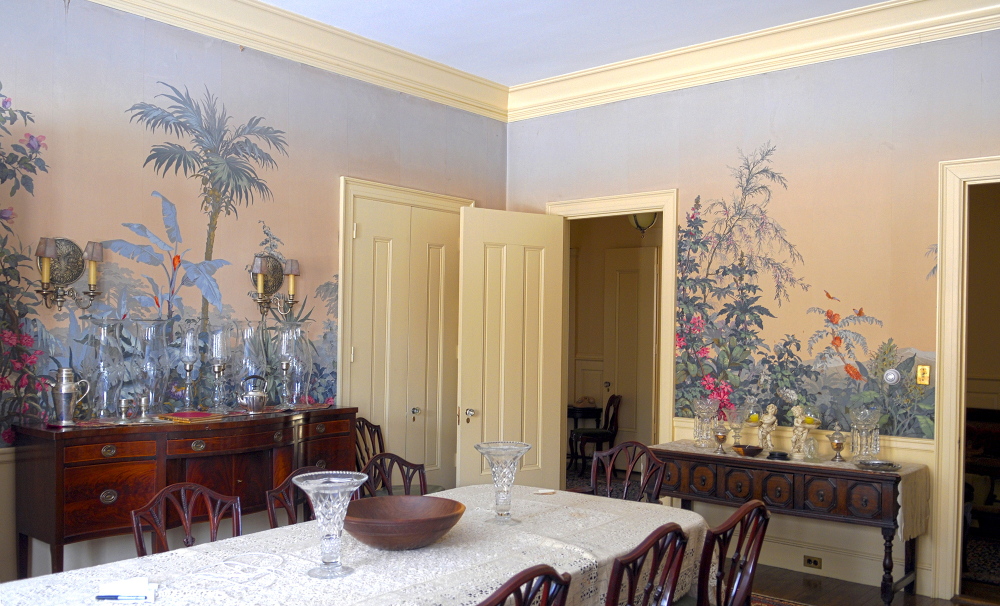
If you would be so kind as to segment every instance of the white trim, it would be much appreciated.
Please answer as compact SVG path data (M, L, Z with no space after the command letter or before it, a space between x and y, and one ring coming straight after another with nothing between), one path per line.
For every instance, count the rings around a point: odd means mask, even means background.
M374 199L383 202L458 214L462 206L475 206L475 201L456 197L341 176L340 187L339 261L338 270L339 281L338 298L338 376L336 401L342 405L352 405L344 400L343 394L348 393L351 379L351 360L350 351L352 335L352 312L351 303L352 281L349 269L353 261L353 231L355 202L357 198Z
M255 0L89 0L92 2L319 68L501 121L506 121L508 87L465 72Z
M966 294L968 202L968 186L1000 181L1000 156L939 163L939 177L937 339L936 391L937 395L936 413L937 473L939 479L932 508L935 530L935 595L946 599L960 592L961 570L961 533L965 431L966 349Z
M675 274L677 241L677 230L673 227L677 213L678 189L666 190L568 201L550 202L546 205L546 214L562 216L569 220L610 216L616 216L642 212L662 212L664 219L662 234L660 268L660 335L658 388L659 398L659 408L654 413L656 417L656 432L651 443L669 442L673 436L674 386L674 346ZM565 246L569 247L568 237Z
M722 81L1000 28L1000 8L994 0L892 0L877 4L603 66L511 87L508 103L508 121L517 121Z
M429 100L501 121L517 121L680 89L1000 28L1000 6L993 0L893 0L829 15L509 87L255 0L93 0L89 1Z

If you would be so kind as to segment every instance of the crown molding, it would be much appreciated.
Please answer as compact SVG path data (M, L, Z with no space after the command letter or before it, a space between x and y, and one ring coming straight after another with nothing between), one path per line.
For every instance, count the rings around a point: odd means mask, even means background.
M517 121L753 75L1000 28L1000 4L995 0L892 0L882 3L661 53L511 87L508 103L508 121Z
M508 87L491 81L255 0L89 0L95 3L271 54L504 122L507 116Z

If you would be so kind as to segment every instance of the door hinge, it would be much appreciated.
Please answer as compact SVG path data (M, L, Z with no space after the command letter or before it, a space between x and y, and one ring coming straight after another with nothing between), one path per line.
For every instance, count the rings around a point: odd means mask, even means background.
M352 239L356 239L357 235L357 223L355 222L354 221L353 226Z
M352 346L351 349L350 360L353 364L354 360L354 347Z

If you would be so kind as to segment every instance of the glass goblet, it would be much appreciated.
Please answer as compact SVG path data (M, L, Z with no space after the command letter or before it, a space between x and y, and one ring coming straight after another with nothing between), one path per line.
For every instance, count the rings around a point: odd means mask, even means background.
M716 454L725 454L723 447L723 445L726 441L729 430L725 425L720 422L713 429L713 436L718 446L713 452Z
M711 448L713 441L711 434L712 418L718 413L718 400L707 398L700 398L694 402L694 412L696 416L694 437L695 439L695 446L702 448Z
M730 428L733 433L733 445L741 445L741 434L745 418L745 410L739 407L728 411L727 412L729 430Z
M480 442L473 447L485 456L490 466L494 487L496 516L495 520L502 523L512 523L516 521L510 517L511 491L519 461L532 446L526 443L511 441Z
M308 575L316 578L327 579L341 577L351 573L354 569L341 565L341 540L347 508L351 497L358 487L368 479L367 474L357 472L337 471L321 471L302 474L293 478L293 483L303 490L309 498L320 532L320 546L322 565L308 571Z

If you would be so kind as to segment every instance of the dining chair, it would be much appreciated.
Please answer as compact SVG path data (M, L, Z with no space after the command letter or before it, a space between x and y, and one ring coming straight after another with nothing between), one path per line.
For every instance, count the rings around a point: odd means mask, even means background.
M688 538L677 523L668 523L657 528L628 554L615 558L610 575L609 583L605 606L650 606L669 605L673 603L673 596L677 583L684 557ZM627 581L624 604L622 600L622 581ZM636 600L636 594L641 591L640 600Z
M356 471L362 471L372 457L385 452L384 442L381 427L368 421L368 420L360 416L356 418L355 432L356 438Z
M311 504L299 488L291 480L296 476L306 473L325 471L324 467L306 466L292 471L279 486L265 492L269 522L272 529L278 527L276 512L277 505L283 507L286 512L289 525L296 524L298 519L298 508L301 503L303 507L303 521L314 519Z
M571 491L587 494L632 500L659 503L665 469L665 462L661 460L646 446L638 442L627 441L607 450L594 453L591 468L591 479L589 487ZM624 471L624 479L618 482L616 475L620 471ZM632 479L638 474L638 481ZM618 469L619 463L624 469Z
M356 494L356 498L399 494L408 495L412 494L414 480L418 479L419 495L427 495L428 489L425 468L423 464L412 463L392 453L383 453L373 456L361 471L368 475L368 479L360 486ZM394 485L393 478L397 467L403 483Z
M478 606L503 606L512 598L514 606L527 606L537 604L541 606L565 606L571 581L570 573L565 573L560 576L555 569L548 565L535 565L516 574L486 599L479 603Z
M749 606L754 575L770 516L765 504L759 500L753 500L744 504L728 519L717 527L707 530L699 567L697 599L687 596L676 602L677 606ZM738 539L733 547L732 542L738 529ZM733 551L731 556L727 555L732 545Z
M585 450L587 444L593 444L595 452L607 445L608 449L613 446L618 432L618 414L622 399L620 395L614 394L609 397L605 408L602 427L598 428L580 428L571 430L570 438L571 456L567 469L571 469L579 459L581 463L580 476L584 476L586 459Z
M198 505L201 502L208 517L211 543L217 539L218 529L223 517L228 513L232 519L232 536L240 536L242 531L240 497L222 495L206 487L196 483L185 482L172 484L159 491L144 507L131 511L131 516L136 550L139 557L145 556L147 552L143 537L144 527L148 527L152 531L153 541L153 554L169 550L166 535L168 514L172 512L180 519L184 532L183 545L187 547L194 546L195 540L192 534L192 526L195 516L200 513Z

